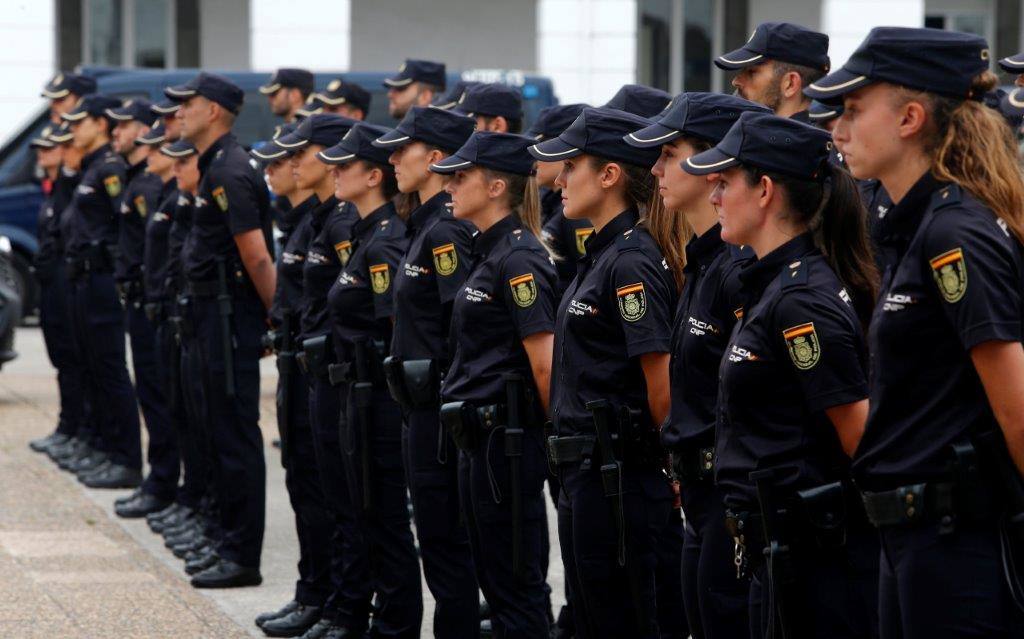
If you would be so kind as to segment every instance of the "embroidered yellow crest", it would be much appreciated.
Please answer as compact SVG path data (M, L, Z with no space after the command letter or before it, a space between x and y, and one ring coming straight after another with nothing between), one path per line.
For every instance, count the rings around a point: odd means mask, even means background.
M369 269L371 276L372 291L376 294L382 294L387 291L390 284L390 276L387 264L379 264L377 265L371 265Z
M535 279L533 273L528 273L513 278L508 281L511 289L513 299L518 306L525 308L530 306L537 300L537 291Z
M783 337L786 342L790 356L795 366L801 370L807 370L815 366L820 359L821 350L820 345L813 322L792 327L783 331Z
M643 282L637 283L617 288L616 292L620 313L623 319L629 322L633 322L637 321L643 317L646 311L646 298Z
M142 195L137 195L133 200L136 209L140 216L144 218L148 215L145 197Z
M334 244L334 248L342 266L346 266L351 254L351 241L345 240Z
M217 204L222 211L223 212L227 212L228 208L228 199L224 187L219 186L212 189L212 195Z
M933 276L944 299L949 303L955 303L961 300L966 291L967 283L966 265L962 248L957 248L946 252L930 260L930 265L933 270Z
M117 197L121 192L121 182L119 176L116 175L112 175L104 178L103 183L108 196L112 197Z
M579 256L584 256L586 252L585 242L593 233L595 229L591 227L589 228L584 228L576 229L575 232L576 248Z
M458 266L458 257L453 243L449 243L432 249L434 265L438 274L444 276L448 276L454 273Z

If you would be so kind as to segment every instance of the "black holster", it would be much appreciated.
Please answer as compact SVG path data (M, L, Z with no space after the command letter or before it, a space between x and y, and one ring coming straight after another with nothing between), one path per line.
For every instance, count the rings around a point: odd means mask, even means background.
M797 510L795 520L800 522L806 528L800 536L819 548L839 548L845 546L850 518L848 496L849 490L839 481L797 492L793 508Z
M217 259L218 292L217 296L218 310L221 327L223 350L225 382L225 393L229 399L235 397L234 356L233 335L231 324L231 317L233 313L233 301L227 277L227 267L224 259Z
M796 581L796 570L787 531L774 492L775 468L750 473L750 478L756 485L765 545L763 552L768 573L764 586L768 595L769 623L766 632L766 639L792 639L796 637L795 614L792 589Z
M391 395L405 412L421 409L436 407L439 400L439 378L436 360L428 359L404 360L391 356L384 359L384 372Z
M359 422L360 453L363 505L364 511L369 512L373 509L372 470L371 465L372 461L370 436L372 415L373 384L368 340L361 340L354 343L355 382L351 386L352 399Z
M508 459L512 514L512 550L513 572L515 578L521 581L525 579L525 572L523 556L523 540L522 465L524 430L522 415L526 398L524 378L518 374L508 374L505 379L507 407L507 422L505 432L505 455Z
M479 426L473 406L463 401L444 403L440 409L440 421L442 426L451 436L454 442L461 450L468 451L474 450L480 442Z
M304 340L302 345L303 355L300 361L308 375L322 379L327 378L329 365L334 361L334 354L329 333Z
M296 371L295 352L295 341L292 332L292 319L290 313L284 313L280 328L272 342L277 352L277 365L279 376L277 394L277 418L280 442L282 466L287 467L287 461L289 456L290 414L291 393Z
M617 430L618 425L615 412L609 402L604 399L587 402L586 407L592 414L599 453L601 457L600 475L606 498L608 498L617 531L617 558L620 566L626 566L625 527L623 496L623 471L622 464L616 453L613 443L613 430Z

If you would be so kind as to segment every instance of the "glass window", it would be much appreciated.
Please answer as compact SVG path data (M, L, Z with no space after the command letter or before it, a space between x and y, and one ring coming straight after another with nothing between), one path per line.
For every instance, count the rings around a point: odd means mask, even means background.
M169 26L169 0L134 0L134 42L133 63L136 67L163 68L169 66L168 44Z
M123 62L122 55L123 35L122 30L122 16L123 8L121 0L88 0L85 19L87 24L88 62L95 65L121 66Z
M640 14L637 67L639 83L666 90L670 90L670 38L671 0L643 0L640 4Z
M685 0L684 11L685 28L684 39L684 91L711 91L713 24L713 0Z

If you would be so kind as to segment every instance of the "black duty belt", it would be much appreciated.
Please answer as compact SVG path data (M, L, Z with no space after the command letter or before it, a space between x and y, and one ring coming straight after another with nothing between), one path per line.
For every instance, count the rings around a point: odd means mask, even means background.
M956 515L955 494L956 485L952 482L934 482L909 485L882 492L863 492L861 496L869 520L875 527L899 526L939 522L951 524L952 518Z
M553 468L564 464L576 464L593 457L596 443L596 437L587 435L580 436L548 437L547 443L549 462Z
M672 455L673 469L679 479L691 482L702 481L713 478L714 472L714 446L691 448L684 451L673 450Z

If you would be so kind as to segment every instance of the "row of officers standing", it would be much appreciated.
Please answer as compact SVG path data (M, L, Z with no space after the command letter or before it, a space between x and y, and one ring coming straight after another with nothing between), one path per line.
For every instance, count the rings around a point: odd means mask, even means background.
M548 107L524 135L519 93L498 84L459 85L446 94L444 64L411 59L386 83L394 130L365 123L369 94L339 79L318 94L309 71L281 68L261 90L285 122L271 140L248 152L230 132L244 94L226 79L207 73L167 90L164 103L121 102L96 94L89 78L60 74L43 91L64 123L32 142L53 183L41 219L44 336L58 372L63 412L55 434L34 444L93 487L139 487L117 504L118 515L148 518L201 588L257 585L264 525L265 467L258 420L259 358L276 352L279 443L301 551L294 600L255 621L269 637L420 637L423 610L420 572L435 599L434 636L476 638L481 632L480 591L487 603L485 628L497 638L1020 637L1023 596L1017 564L1024 549L1024 299L1024 187L1013 126L1024 110L1018 93L997 94L985 39L959 32L876 27L841 69L830 72L827 36L789 23L765 23L741 49L715 59L735 72L736 95L664 92L629 84L606 105ZM567 604L555 621L550 602L545 481L555 502ZM149 474L142 478L138 405L149 433ZM132 342L135 387L126 374L124 328ZM1024 74L1024 54L999 61L1006 72ZM284 234L275 251L271 222Z

